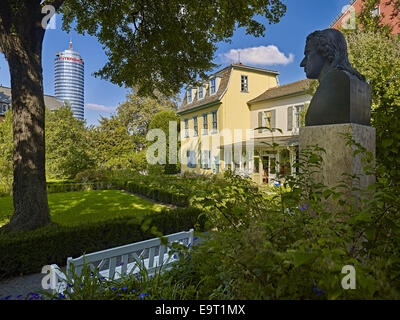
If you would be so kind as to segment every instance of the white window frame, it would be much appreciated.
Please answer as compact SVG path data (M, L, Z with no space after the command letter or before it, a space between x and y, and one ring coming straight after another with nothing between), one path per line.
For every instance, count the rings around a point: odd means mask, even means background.
M197 159L196 150L187 150L187 167L192 168L196 168L197 166Z
M374 17L380 16L380 7L379 5L375 8L373 8L375 9L371 11L371 16Z
M300 116L301 110L302 112L305 108L305 106L304 104L300 105L300 104L298 105L294 105L293 107L295 114L295 119L294 128L299 128L301 127L300 120L301 122Z
M218 117L217 110L211 112L211 133L214 134L218 133ZM216 128L214 128L214 117L215 115Z
M202 114L202 135L208 135L209 127L208 117L208 113L204 113L206 114ZM205 130L205 123L207 123L207 127ZM207 119L207 121L206 122L203 120Z
M210 79L209 89L210 91L210 96L216 94L217 92L217 79L218 78L214 77ZM212 84L214 81L214 87ZM214 88L214 91L212 91L212 88Z
M197 133L199 132L198 127L198 116L194 116L193 119L193 136L196 137L200 134ZM196 122L196 127L195 125ZM197 126L197 131L196 129Z
M204 91L204 87L203 85L199 87L198 86L197 93L198 100L204 99L205 96ZM200 97L200 92L202 92L202 97Z
M231 149L224 149L224 168L225 170L229 168L228 167L229 165L232 171L233 168L233 150Z
M187 90L187 103L189 103L193 102L193 88L191 88Z
M200 168L204 169L205 170L211 170L211 151L209 150L201 150L200 159Z
M189 120L190 119L186 118L184 120L184 138L189 138Z
M249 84L248 75L241 75L241 84L240 82L241 87L239 88L241 88L241 92L246 93L250 92L249 91ZM244 89L246 90L243 90Z

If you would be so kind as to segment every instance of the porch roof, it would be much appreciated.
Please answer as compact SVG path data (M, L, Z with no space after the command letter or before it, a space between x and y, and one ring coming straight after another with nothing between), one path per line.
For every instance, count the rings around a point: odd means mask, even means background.
M220 146L219 149L232 148L241 148L245 150L246 146L254 147L254 149L267 149L271 148L272 143L275 143L279 145L284 147L297 146L299 143L299 136L284 136L278 137L260 138L239 142L232 144L228 144Z

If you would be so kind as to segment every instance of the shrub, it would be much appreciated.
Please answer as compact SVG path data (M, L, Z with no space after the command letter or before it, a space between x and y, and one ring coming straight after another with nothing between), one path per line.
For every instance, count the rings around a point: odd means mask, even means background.
M126 183L126 189L130 192L142 195L159 202L172 204L181 207L186 207L189 203L189 197L187 194L183 193L173 190L166 190L166 185L163 189L161 186L153 185L147 185L141 181L130 181Z
M107 176L105 170L89 169L78 173L75 177L75 180L80 182L97 181L105 180Z
M128 217L95 223L70 227L55 225L50 225L40 229L29 232L20 232L5 234L0 234L0 274L4 277L9 277L21 274L38 273L44 265L52 264L65 265L67 258L80 256L86 253L92 252L153 238L159 232L166 235L195 227L200 230L204 230L206 222L200 210L192 208L171 209L165 209L161 212L149 214L142 220Z
M73 182L69 181L61 182L47 183L47 193L58 193L74 191L100 190L120 190L125 188L126 182L119 180L106 180L104 181L82 182L83 183L77 182Z
M195 284L198 299L400 299L400 261L399 257L400 223L399 188L380 179L366 191L345 183L348 178L357 181L357 177L344 177L343 183L334 188L329 189L312 181L312 173L321 166L321 149L316 147L304 152L295 166L303 168L298 175L288 179L279 192L271 199L265 197L246 180L236 176L226 176L228 185L193 198L194 205L203 209L218 228L211 238L193 253L192 262L181 266L181 271L186 273L188 280L186 285ZM341 285L343 277L342 268L347 265L353 265L356 271L356 290L344 290ZM372 159L360 146L350 142L357 147L354 154L363 153L363 159L368 161ZM368 164L364 168L371 173L372 165Z
M105 180L128 180L136 177L140 174L136 170L124 169L116 170L94 169L89 169L83 171L79 173L75 176L75 181L82 182L104 181Z

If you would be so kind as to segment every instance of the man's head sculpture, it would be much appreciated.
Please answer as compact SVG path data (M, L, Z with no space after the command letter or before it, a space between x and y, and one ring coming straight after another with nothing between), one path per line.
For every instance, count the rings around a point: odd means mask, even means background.
M367 125L370 123L370 89L363 76L351 66L348 58L347 45L346 41L342 33L335 29L327 29L320 31L316 31L310 34L307 38L305 50L305 56L300 65L305 71L307 78L319 80L320 85L312 100L306 116L306 126L329 124L348 123L357 123Z

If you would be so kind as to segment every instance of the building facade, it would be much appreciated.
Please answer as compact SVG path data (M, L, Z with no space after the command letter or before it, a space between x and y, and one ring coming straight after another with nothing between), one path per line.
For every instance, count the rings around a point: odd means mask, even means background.
M302 117L312 97L308 92L310 81L304 80L279 87L278 72L239 64L233 64L212 75L198 87L188 87L182 105L177 111L181 118L181 170L203 174L214 174L229 169L242 175L250 177L259 184L272 183L280 170L284 174L291 174L292 164L298 151L298 140L299 128L302 124ZM269 148L274 143L279 143L279 148ZM278 166L280 162L285 162L282 168Z
M267 88L275 87L278 83L278 72L259 68L255 68L238 64L233 64L217 72L204 80L199 87L188 87L182 104L177 113L181 118L181 170L199 173L217 173L224 168L226 162L231 163L232 155L226 156L223 151L225 145L232 145L234 141L239 142L246 140L246 134L250 129L250 111L247 105L248 101L258 96ZM241 166L238 160L236 166Z
M5 113L9 110L11 110L12 104L11 88L0 86L0 121L4 119ZM63 103L54 96L48 95L44 95L44 99L45 105L49 110L53 111L58 109L62 107Z
M69 104L74 115L78 119L84 121L84 62L80 54L72 49L72 42L70 42L69 49L56 54L55 63L55 96L62 101Z
M375 8L373 12L370 12L375 16L381 16L381 23L392 26L392 34L400 34L400 16L393 17L392 15L395 11L395 6L394 2L389 2L386 0L381 0L379 4ZM362 11L363 5L363 0L351 0L348 9L340 13L328 27L337 29L341 27L345 26L349 24L353 14L358 14Z

